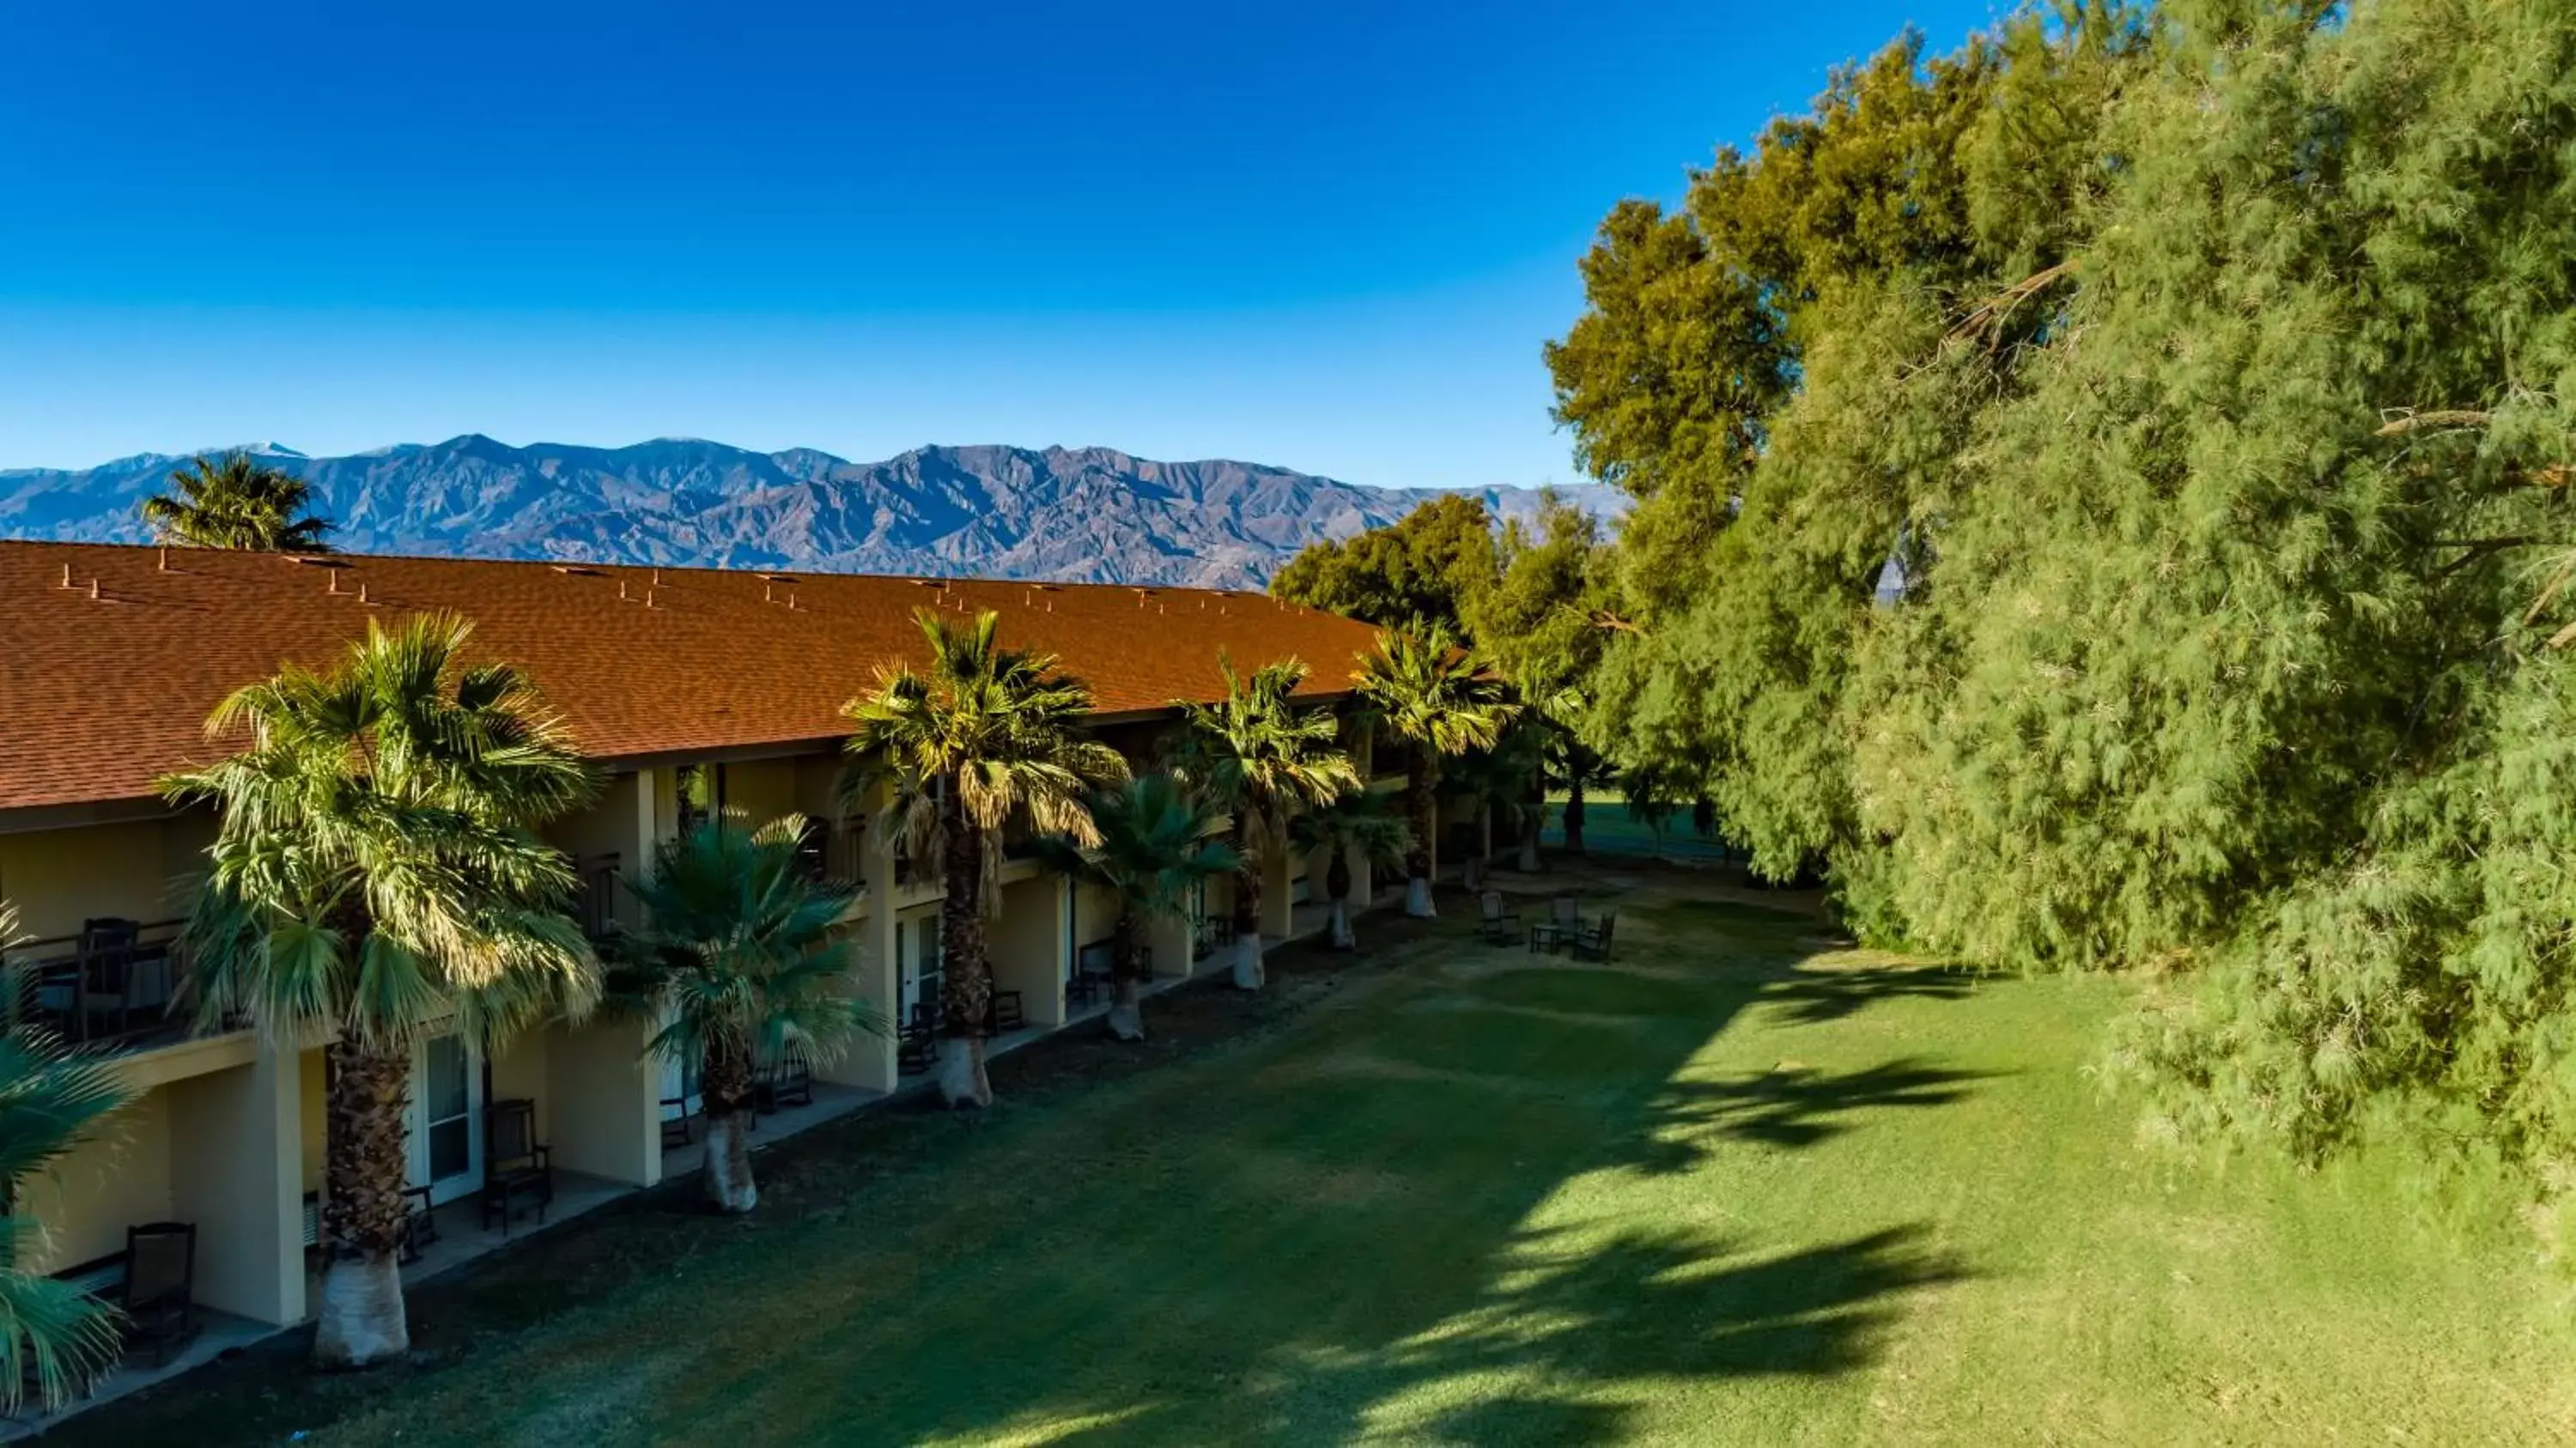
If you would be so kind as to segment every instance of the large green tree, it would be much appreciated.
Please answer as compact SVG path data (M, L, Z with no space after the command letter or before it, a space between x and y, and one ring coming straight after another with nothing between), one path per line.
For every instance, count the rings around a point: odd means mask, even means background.
M1038 832L1096 845L1099 835L1084 803L1089 790L1128 777L1123 757L1083 731L1093 700L1087 685L1060 670L1053 655L1001 646L998 614L987 611L964 623L923 608L915 617L928 649L925 668L898 665L843 710L856 726L846 746L852 762L843 791L853 806L881 809L880 839L905 842L914 859L935 862L942 884L943 1006L965 1049L942 1053L941 1092L951 1106L991 1104L985 1056L992 979L983 923L997 899L1001 832L1017 817Z
M1599 757L1582 735L1593 714L1595 680L1611 640L1630 628L1617 582L1617 557L1597 517L1549 497L1532 527L1512 519L1498 543L1501 568L1497 584L1469 599L1465 620L1472 646L1510 683L1527 708L1518 734L1528 731L1508 757L1529 770L1524 791L1514 798L1494 790L1493 797L1522 826L1521 867L1536 871L1547 784L1552 780L1565 788L1564 829L1568 848L1582 851L1586 787L1602 771Z
M631 888L642 909L642 928L618 937L604 1005L658 1026L647 1051L697 1072L705 1113L704 1186L710 1204L724 1213L751 1212L759 1201L749 1153L757 1069L799 1055L810 1064L830 1061L862 1033L884 1031L883 1021L850 993L851 942L836 929L855 891L811 878L800 859L805 817L790 814L750 831L735 820L719 817L656 846L648 874Z
M1177 700L1185 725L1172 743L1172 770L1217 808L1232 815L1237 867L1232 887L1234 944L1233 979L1238 988L1257 990L1266 982L1262 933L1262 881L1266 864L1291 848L1286 831L1293 816L1362 786L1356 766L1339 741L1339 722L1329 709L1297 702L1294 695L1311 671L1300 660L1281 660L1244 675L1223 657L1219 660L1225 693L1212 705Z
M1393 524L1364 531L1345 540L1311 543L1273 577L1269 590L1276 597L1389 627L1422 617L1457 629L1472 597L1495 584L1498 566L1494 521L1479 498L1453 493L1424 502Z
M595 779L525 677L509 666L470 658L471 624L450 616L422 616L389 626L378 621L328 670L292 668L231 694L208 720L212 738L248 737L242 753L162 781L173 802L216 806L221 824L186 932L201 1017L211 1025L243 1014L276 1042L329 1039L323 1226L326 1259L314 1351L323 1366L362 1367L403 1353L409 1338L397 1258L408 1217L406 1119L415 1045L451 1029L486 1047L546 1018L584 1012L597 996L596 961L567 911L578 882L566 859L534 831L592 798Z
M323 538L333 524L309 512L311 489L305 480L239 451L218 457L201 456L175 470L168 479L172 491L144 499L140 513L162 539L191 546L229 550L308 553L329 551Z
M2376 1124L2443 1152L2547 1162L2576 1147L2576 898L2559 883L2576 831L2567 783L2571 405L2576 366L2576 33L2556 10L2499 0L2378 0L2362 5L2176 0L2151 12L2094 4L2020 15L1946 57L1909 40L1837 78L1818 106L1700 174L1681 213L1622 207L1584 267L1592 308L1552 352L1562 418L1595 471L1641 499L1618 545L1624 616L1595 677L1588 736L1619 761L1703 784L1733 837L1775 876L1821 862L1846 913L1867 931L2003 965L2176 967L2189 972L2123 1034L2119 1059L2175 1122L2326 1149Z

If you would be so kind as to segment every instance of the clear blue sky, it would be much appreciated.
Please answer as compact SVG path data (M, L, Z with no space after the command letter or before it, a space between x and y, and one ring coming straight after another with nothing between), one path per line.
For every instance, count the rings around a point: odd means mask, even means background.
M878 458L924 442L1115 445L1150 457L1245 457L1380 485L1573 481L1538 350L1580 311L1574 264L1600 215L1623 195L1676 196L1688 166L1810 99L1831 67L1915 24L1944 49L1993 18L1989 0L1409 6L1335 3L834 4L116 3L11 6L0 47L0 465L81 465L121 454L273 439L319 454L462 434L614 445L667 434Z

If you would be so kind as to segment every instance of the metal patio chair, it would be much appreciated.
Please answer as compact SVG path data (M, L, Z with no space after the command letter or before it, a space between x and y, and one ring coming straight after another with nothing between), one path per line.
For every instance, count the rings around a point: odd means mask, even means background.
M1569 943L1574 957L1606 964L1610 957L1616 916L1606 912L1594 925L1578 930L1571 938Z
M154 1366L165 1365L172 1350L183 1349L199 1330L192 1303L196 1234L195 1224L164 1221L128 1228L124 1280L119 1301L129 1346L149 1343L154 1348Z

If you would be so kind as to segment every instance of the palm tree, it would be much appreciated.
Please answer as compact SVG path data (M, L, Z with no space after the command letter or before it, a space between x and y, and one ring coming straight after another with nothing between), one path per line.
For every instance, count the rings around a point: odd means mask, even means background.
M1112 977L1115 994L1108 1024L1120 1040L1144 1039L1139 1002L1145 927L1151 921L1187 918L1189 897L1197 883L1235 870L1239 862L1235 849L1218 839L1229 828L1227 819L1167 774L1152 774L1091 795L1088 808L1099 838L1089 847L1050 837L1038 841L1039 858L1078 883L1099 887L1115 897L1120 908L1112 933Z
M1351 859L1355 854L1376 869L1400 866L1410 846L1411 832L1404 820L1390 809L1384 796L1372 790L1355 790L1330 803L1298 814L1291 824L1290 839L1299 852L1329 851L1325 885L1330 904L1329 943L1334 950L1356 950L1356 940L1348 904L1353 884Z
M1286 848L1287 819L1300 809L1330 801L1362 785L1356 766L1338 741L1338 722L1327 710L1299 707L1291 697L1310 671L1294 658L1266 665L1245 677L1221 654L1225 694L1214 705L1176 701L1187 722L1173 749L1173 771L1214 805L1232 814L1240 863L1234 883L1232 912L1235 935L1234 984L1256 990L1265 982L1261 920L1262 873L1269 854Z
M14 1210L23 1181L58 1164L133 1094L121 1075L104 1058L76 1053L48 1032L13 1020L0 1041L0 1410L17 1411L31 1380L44 1407L56 1409L115 1362L120 1344L114 1312L75 1286L21 1267L42 1233L36 1222ZM0 903L0 945L17 938L16 915L6 903ZM14 980L9 982L9 1001L23 1000Z
M1584 851L1584 783L1601 777L1606 765L1585 741L1582 726L1590 701L1572 688L1566 688L1538 701L1538 715L1546 728L1546 774L1566 783L1566 849L1581 856Z
M1520 870L1533 874L1539 869L1537 839L1543 816L1542 800L1532 797L1539 782L1544 741L1538 729L1525 718L1504 729L1494 748L1470 753L1448 772L1457 792L1474 800L1480 816L1509 831L1518 848ZM1469 862L1469 889L1480 888L1475 866L1491 864L1489 846Z
M845 801L855 804L882 787L888 795L880 837L904 842L914 859L936 862L943 884L944 1007L952 1026L965 1034L966 1050L942 1053L941 1090L949 1105L988 1105L993 1098L985 1067L985 1033L992 986L983 928L989 882L996 882L999 832L1017 815L1038 831L1094 845L1099 838L1083 802L1086 789L1126 778L1126 765L1116 751L1081 734L1081 722L1093 709L1089 687L1058 670L1055 656L997 646L998 615L985 611L967 626L924 608L915 614L931 654L925 672L905 666L880 674L877 689L844 707L856 728L846 747L855 761L844 782Z
M1519 709L1507 699L1504 685L1472 661L1445 624L1416 624L1382 631L1373 650L1363 656L1354 684L1375 724L1414 744L1408 767L1407 805L1414 836L1406 861L1408 876L1407 914L1421 919L1435 916L1431 890L1431 846L1436 823L1439 758L1491 747Z
M164 540L211 549L308 553L329 551L322 537L333 526L326 518L304 514L310 503L310 484L297 476L259 462L241 451L217 459L201 456L171 473L172 494L154 495L141 503L142 516Z
M849 947L832 932L855 892L811 879L799 864L805 818L789 814L753 832L720 818L658 845L647 878L631 888L646 916L643 928L620 939L605 1004L622 1014L665 1022L648 1047L649 1052L698 1071L707 1119L704 1175L709 1202L721 1212L748 1213L759 1201L746 1142L754 1100L754 1066L800 1052L810 1061L829 1060L858 1033L883 1031L873 1012L847 994Z
M485 1047L557 1013L583 1014L597 993L596 960L565 909L577 884L567 860L533 831L593 797L595 780L526 680L508 665L466 662L471 624L437 614L370 628L331 670L293 668L231 694L208 720L210 738L247 732L249 747L229 760L167 777L160 788L173 802L215 804L222 820L186 931L200 1016L210 1024L241 1013L279 1044L329 1035L323 1280L314 1353L324 1367L363 1367L407 1350L408 1336L397 1257L407 1216L405 1119L414 1045L451 1027Z

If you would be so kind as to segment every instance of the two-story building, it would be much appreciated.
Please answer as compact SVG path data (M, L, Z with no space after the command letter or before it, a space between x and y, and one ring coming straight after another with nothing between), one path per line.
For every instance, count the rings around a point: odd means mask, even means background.
M1204 590L332 555L312 557L0 541L0 895L19 909L22 938L7 949L32 1009L78 1042L117 1052L140 1095L107 1139L28 1189L24 1203L48 1229L40 1270L118 1252L129 1224L176 1219L196 1226L198 1302L264 1324L303 1321L323 1166L324 1042L195 1029L183 1004L188 965L176 940L216 819L160 800L157 778L240 747L203 729L220 698L291 663L328 666L371 620L444 610L476 621L475 650L519 666L535 681L605 781L597 803L549 831L585 878L584 924L606 933L634 908L619 883L692 816L729 809L756 822L795 810L811 817L811 867L861 887L847 917L858 994L900 1020L936 993L938 888L838 804L847 703L898 662L924 656L914 611L998 612L1005 644L1051 652L1096 695L1095 729L1143 766L1174 721L1174 701L1213 697L1221 652L1246 668L1295 655L1313 666L1312 698L1333 701L1372 634L1364 625L1248 594ZM681 1074L646 1057L644 1028L595 1020L531 1032L488 1051L453 1035L420 1046L411 1091L412 1184L436 1203L477 1193L482 1181L487 1101L530 1101L556 1171L597 1191L644 1188L661 1178L671 1116L689 1110ZM1013 857L989 935L995 975L1035 1029L1063 1024L1085 980L1086 946L1108 934L1111 905ZM1313 921L1323 861L1273 859L1264 891L1266 935ZM898 1045L872 1038L818 1073L846 1093L888 1093L899 1085ZM1156 931L1152 964L1157 975L1187 975L1200 963L1202 935L1186 921ZM1357 862L1357 904L1372 895L1366 862ZM1203 909L1223 915L1222 885Z

